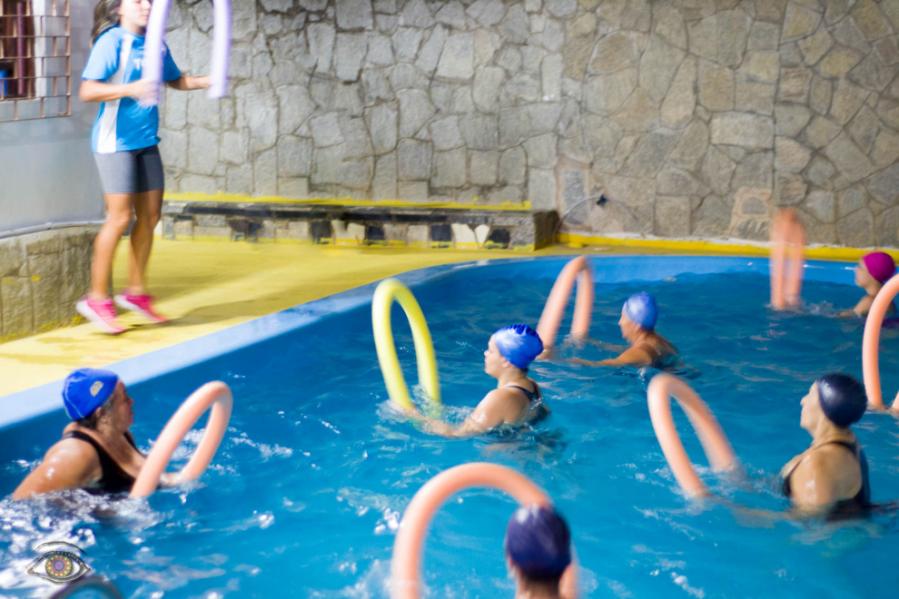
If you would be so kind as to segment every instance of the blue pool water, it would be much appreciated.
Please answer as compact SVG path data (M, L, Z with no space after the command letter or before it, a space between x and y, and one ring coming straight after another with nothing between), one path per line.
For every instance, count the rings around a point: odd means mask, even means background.
M531 368L553 412L548 420L520 434L450 441L423 434L390 409L374 353L368 303L336 301L297 309L204 342L213 347L248 334L268 340L134 385L136 438L145 449L186 394L208 379L224 379L234 390L235 407L227 436L211 468L195 488L160 492L144 502L106 504L0 503L0 587L17 596L33 593L38 580L23 573L40 541L67 540L85 548L84 561L131 596L215 596L384 597L396 525L411 495L435 473L462 462L486 460L519 469L548 491L572 526L585 596L647 597L798 596L885 596L895 592L899 529L895 514L840 526L746 515L719 502L692 503L679 494L651 429L644 392L652 371L588 368L558 360ZM788 507L775 488L778 469L810 442L799 424L799 401L816 375L837 369L860 376L861 323L828 316L859 299L847 264L809 264L802 313L774 313L765 307L768 291L764 261L731 258L595 258L597 300L590 336L606 343L621 343L616 323L623 298L642 288L655 294L662 309L658 330L682 350L681 372L713 409L747 472L743 478L722 478L701 470L712 491L734 503L777 512ZM443 268L416 278L414 289L431 326L448 417L461 420L491 386L492 379L481 372L486 339L496 327L515 321L535 323L563 259L553 258ZM458 496L442 510L432 525L424 560L429 597L511 597L513 589L502 559L502 536L513 502L495 491L477 490ZM0 454L0 493L7 495L59 434L65 420L60 410L5 429ZM874 500L899 499L899 425L891 416L868 414L855 428L869 458ZM899 389L899 336L887 331L881 343L882 378L888 399ZM414 380L412 342L400 310L394 309L395 333L407 377ZM676 415L687 449L697 462L706 463L683 417ZM592 344L582 350L562 349L562 356L604 357L611 354ZM151 356L142 366L148 372L172 357ZM279 336L274 322L307 324ZM349 309L316 319L307 316L339 306ZM140 362L121 367L135 374ZM371 297L369 288L350 296Z

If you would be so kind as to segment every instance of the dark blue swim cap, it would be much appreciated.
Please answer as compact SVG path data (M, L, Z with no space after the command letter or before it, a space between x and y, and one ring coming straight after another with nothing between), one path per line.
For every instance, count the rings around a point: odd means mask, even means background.
M629 297L623 305L622 311L630 320L644 329L649 330L654 330L658 315L658 310L656 302L652 295L645 292L640 292Z
M498 350L503 357L519 369L526 370L532 361L541 354L544 348L541 340L537 332L529 326L524 324L513 324L496 331L492 336Z
M77 420L88 417L92 414L111 397L119 380L119 376L108 370L82 368L74 371L67 376L64 382L62 395L65 409L71 420Z
M823 376L816 380L820 405L827 418L836 425L845 428L860 420L867 408L867 400L864 386L854 378L844 374L832 373Z
M514 513L508 524L505 540L505 551L512 563L529 579L543 580L559 578L571 562L570 533L567 523L552 507L534 505L520 508Z

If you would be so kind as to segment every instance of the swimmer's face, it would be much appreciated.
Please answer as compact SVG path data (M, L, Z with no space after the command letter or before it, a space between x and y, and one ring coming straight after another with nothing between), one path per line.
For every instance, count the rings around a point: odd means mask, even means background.
M817 386L814 382L810 387L808 392L801 401L802 411L801 409L800 426L812 434L816 428L822 415Z
M110 401L111 413L113 420L116 424L116 428L123 430L127 430L133 423L133 400L128 393L124 384L119 380L113 395Z
M863 262L860 259L855 268L855 284L860 287L864 287L876 281L870 274Z
M484 353L484 372L492 376L496 376L501 371L504 359L500 353L492 337L488 340L488 346Z
M625 315L623 310L618 322L622 337L626 340L631 340L637 331L639 327Z
M122 0L119 9L119 15L123 26L129 25L140 28L146 28L149 19L150 11L152 4L151 0Z

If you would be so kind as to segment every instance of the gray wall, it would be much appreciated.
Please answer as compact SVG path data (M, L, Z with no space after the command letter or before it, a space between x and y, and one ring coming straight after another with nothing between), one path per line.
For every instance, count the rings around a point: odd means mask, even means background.
M164 148L172 190L263 195L506 201L531 200L535 208L558 208L565 230L591 234L634 233L676 237L766 238L770 212L778 205L797 206L813 242L899 246L899 164L898 0L453 0L437 2L415 0L244 0L235 3L232 97L215 104L198 95L170 94L165 116ZM208 68L212 5L177 3L169 39L177 59L197 72ZM602 191L609 200L602 206L593 199Z
M101 191L90 149L90 129L96 110L96 105L85 105L76 99L80 74L86 61L92 16L93 2L84 0L71 2L72 63L72 117L0 123L0 236L5 236L21 231L103 219L103 209Z

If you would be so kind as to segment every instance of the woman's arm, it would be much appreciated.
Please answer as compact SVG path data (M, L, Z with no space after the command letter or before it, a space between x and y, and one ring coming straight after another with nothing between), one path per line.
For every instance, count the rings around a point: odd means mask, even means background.
M138 100L145 98L155 93L155 86L149 82L140 80L124 84L116 84L87 79L82 81L79 90L79 98L84 102L102 102L115 100L128 97Z
M189 91L208 88L211 84L210 76L191 76L182 74L178 79L166 82L167 86L180 91Z
M621 366L625 365L646 366L652 364L652 358L646 350L641 347L631 347L621 353L618 357L596 361L591 361L578 358L574 358L569 361L575 363L590 366Z
M78 488L87 485L98 477L99 463L96 453L89 445L76 441L65 440L56 444L48 451L40 465L31 472L14 491L12 498L18 500L40 494L72 488Z
M862 317L866 316L870 309L874 299L867 295L860 300L852 310L848 312L847 316L855 316Z
M486 432L504 423L505 419L504 406L498 390L494 390L487 394L481 401L475 409L465 420L461 425L455 427L440 420L424 417L420 417L426 430L434 434L450 438L458 438L475 436Z

